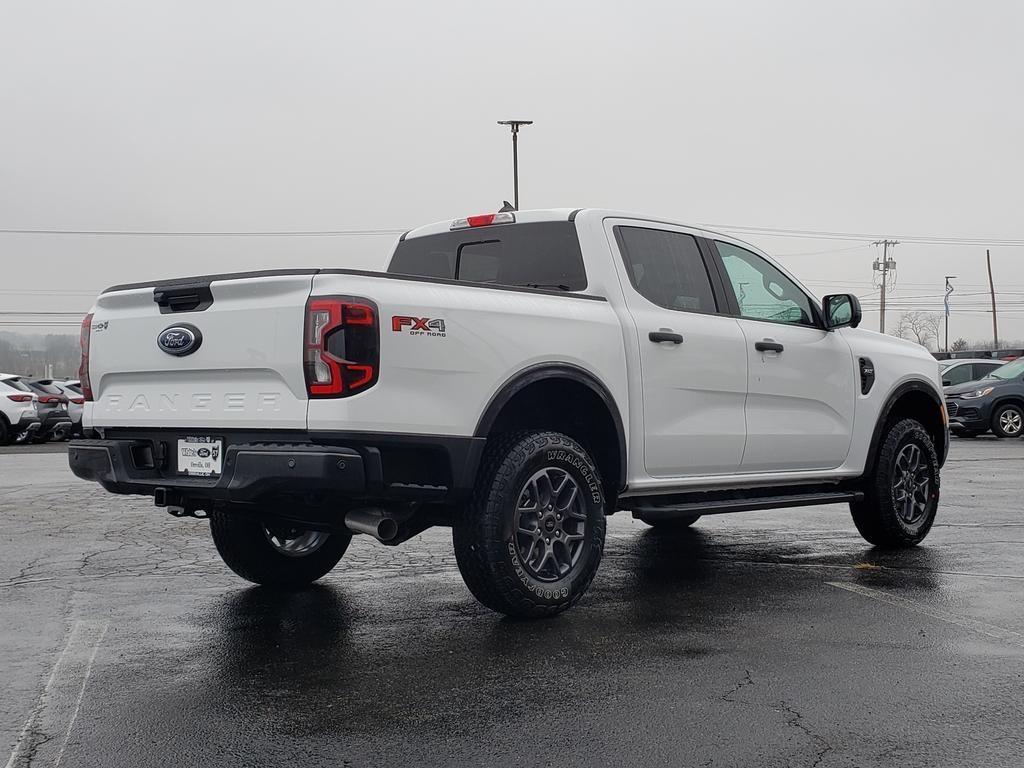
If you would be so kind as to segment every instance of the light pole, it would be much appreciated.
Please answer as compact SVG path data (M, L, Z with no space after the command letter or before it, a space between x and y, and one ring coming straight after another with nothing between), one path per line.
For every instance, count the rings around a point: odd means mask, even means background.
M529 125L533 124L533 120L504 120L502 121L497 121L499 125L507 125L511 129L513 152L514 195L514 206L515 210L519 210L518 173L518 164L517 139L520 126Z
M950 314L949 299L950 294L955 290L949 280L956 279L957 276L945 275L945 293L944 298L945 320L945 351L949 353L949 318Z

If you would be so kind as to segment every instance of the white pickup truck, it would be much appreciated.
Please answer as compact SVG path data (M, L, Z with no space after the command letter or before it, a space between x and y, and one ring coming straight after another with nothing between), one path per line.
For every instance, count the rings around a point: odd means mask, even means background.
M212 275L117 286L104 291L82 326L85 439L70 444L72 471L118 494L148 494L175 515L208 516L215 545L230 569L256 583L294 589L324 576L341 560L354 532L396 545L432 526L451 526L458 565L470 591L486 606L512 616L545 616L564 610L585 594L602 558L606 515L622 510L657 528L683 529L705 514L846 502L862 536L877 547L910 547L926 537L935 516L949 433L936 362L921 346L856 328L862 315L856 297L840 293L819 301L767 256L746 243L715 232L621 212L567 209L486 214L420 227L399 238L386 272L323 268Z

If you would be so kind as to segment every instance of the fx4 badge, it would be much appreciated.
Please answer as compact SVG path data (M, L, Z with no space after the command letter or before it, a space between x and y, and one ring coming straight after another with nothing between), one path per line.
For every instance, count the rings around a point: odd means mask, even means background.
M443 319L420 318L408 316L392 316L392 331L397 332L407 332L411 335L441 337L446 337L446 325Z

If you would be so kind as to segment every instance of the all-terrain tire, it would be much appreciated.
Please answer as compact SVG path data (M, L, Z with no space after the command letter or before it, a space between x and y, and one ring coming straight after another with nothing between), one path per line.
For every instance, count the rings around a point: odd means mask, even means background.
M572 607L585 594L595 576L602 556L606 529L604 492L598 469L586 450L570 437L553 431L507 433L488 443L472 496L452 528L456 560L468 589L486 607L512 617L533 618L552 616ZM552 490L567 476L577 489L570 506L566 502L573 489L567 482L568 491L551 490L546 499L553 501L548 507L534 480L539 476L547 477ZM573 549L544 535L548 525L561 537L564 520L554 521L560 509L566 520L572 516L577 527L565 529L563 543L573 536ZM537 537L538 555L530 545L530 537ZM534 513L519 511L533 504L540 512ZM548 563L548 548L559 554L562 564L552 555ZM529 524L533 533L523 534L519 526Z
M1009 403L995 408L992 417L992 431L998 438L1017 438L1024 434L1024 408L1014 403Z
M634 513L634 518L639 520L659 531L677 531L689 528L700 519L701 515L691 515L679 517L663 518L650 518L643 515Z
M914 546L923 540L930 530L934 521L939 499L939 462L932 439L922 425L914 419L904 419L889 425L883 437L875 465L867 479L864 500L850 503L853 520L862 537L873 545L884 548L902 548ZM915 471L915 482L900 482L904 472L897 463L903 464L908 455L916 455L908 446L916 446L920 469ZM912 502L908 505L902 501L905 497L901 492L904 485L917 487L916 482L927 479L927 488L920 491L920 505Z
M264 526L264 522L251 514L234 511L214 510L209 512L211 534L218 553L231 570L246 580L266 586L291 589L307 586L331 571L343 556L351 540L351 534L338 533L324 534L318 545L305 553L286 554L271 542L271 530ZM297 536L307 532L291 529Z

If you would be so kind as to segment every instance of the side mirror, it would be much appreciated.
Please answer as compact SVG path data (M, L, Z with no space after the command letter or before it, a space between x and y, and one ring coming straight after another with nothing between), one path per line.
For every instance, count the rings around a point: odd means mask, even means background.
M860 324L862 317L862 312L859 300L854 294L835 294L824 297L822 304L822 310L826 328L830 330L842 327L856 327Z

